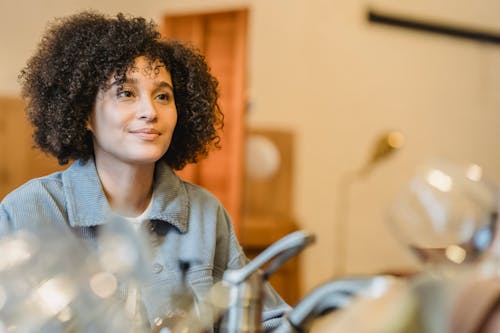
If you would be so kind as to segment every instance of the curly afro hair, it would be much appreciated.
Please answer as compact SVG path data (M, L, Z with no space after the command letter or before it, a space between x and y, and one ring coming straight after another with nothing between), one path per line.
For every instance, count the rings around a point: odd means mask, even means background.
M34 128L34 141L40 149L56 157L60 164L66 164L71 160L87 160L93 156L92 135L86 126L99 89L109 89L108 81L113 77L123 83L126 79L126 73L138 56L163 62L171 75L178 118L169 149L161 159L174 169L180 170L188 163L194 163L206 156L212 147L219 147L220 138L217 131L223 127L223 116L218 105L218 82L210 73L204 57L194 49L175 41L162 40L155 23L139 17L129 17L122 14L110 17L91 11L85 11L53 22L48 28L40 43L37 51L20 74L23 97L27 99L27 114Z

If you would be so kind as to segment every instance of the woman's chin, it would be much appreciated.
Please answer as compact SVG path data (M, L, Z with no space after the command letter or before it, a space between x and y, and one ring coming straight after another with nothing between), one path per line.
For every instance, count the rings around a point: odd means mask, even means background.
M137 165L147 165L154 164L161 159L163 155L157 154L150 154L144 155L145 154L142 155L130 157L126 162L130 164Z

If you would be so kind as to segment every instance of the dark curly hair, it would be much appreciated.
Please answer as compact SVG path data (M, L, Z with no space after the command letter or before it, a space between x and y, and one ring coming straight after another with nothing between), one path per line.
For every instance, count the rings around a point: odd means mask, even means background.
M75 159L88 160L93 154L92 134L87 130L86 125L99 89L109 89L108 81L112 76L121 83L125 82L127 70L132 66L136 58L141 56L164 63L171 75L178 118L169 149L161 159L174 169L180 170L188 163L194 163L206 156L212 147L219 147L220 138L217 131L223 127L223 116L218 105L218 82L210 73L204 57L193 48L175 41L162 40L155 23L139 17L129 17L122 14L110 17L91 11L85 11L53 22L48 28L35 54L19 74L23 97L27 99L27 114L34 128L34 141L40 149L56 157L61 165Z

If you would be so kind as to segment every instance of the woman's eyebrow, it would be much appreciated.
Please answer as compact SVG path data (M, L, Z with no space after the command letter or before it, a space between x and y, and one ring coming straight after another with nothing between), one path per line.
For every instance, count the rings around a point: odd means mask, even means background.
M116 86L119 87L123 87L123 85L127 84L131 85L135 85L138 81L136 79L126 78L126 79L122 81L123 80L113 80L115 81L111 82L110 87Z
M173 88L171 84L165 81L161 81L156 84L157 88L167 88L173 91Z
M134 78L126 78L122 83L122 84L126 84L135 85L138 83L138 80Z
M117 80L111 83L111 86L118 86L118 87L122 86L126 84L132 85L134 86L138 84L138 80L134 78L128 78L123 82L119 82L121 81ZM169 83L165 81L157 81L159 82L155 82L155 89L159 89L166 88L172 91L173 93L173 86Z

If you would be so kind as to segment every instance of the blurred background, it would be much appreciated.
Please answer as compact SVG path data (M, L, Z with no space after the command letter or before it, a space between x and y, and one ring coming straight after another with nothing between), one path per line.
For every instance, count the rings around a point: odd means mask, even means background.
M496 145L500 139L500 45L491 40L479 40L376 23L367 19L370 11L405 19L500 35L500 2L495 0L472 1L448 0L339 1L335 0L125 0L117 1L77 0L13 1L1 0L0 5L0 192L1 197L28 178L51 171L58 166L42 157L32 155L29 130L22 117L17 76L35 48L48 21L84 9L94 9L111 14L122 12L151 18L157 22L165 35L186 39L205 52L215 75L221 79L221 104L227 123L222 152L217 152L214 162L184 170L184 177L207 187L221 199L232 215L240 238L249 252L257 252L291 230L301 228L317 234L317 242L289 267L292 275L282 277L281 283L294 282L288 299L291 303L319 284L335 276L384 272L410 272L416 269L416 262L394 237L385 222L387 206L412 174L416 165L430 158L442 157L466 163L477 163L493 182L500 183L500 153ZM396 152L367 167L381 142L394 131L400 134Z

